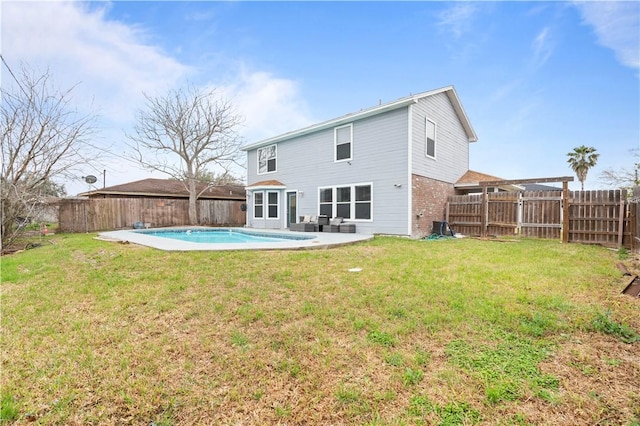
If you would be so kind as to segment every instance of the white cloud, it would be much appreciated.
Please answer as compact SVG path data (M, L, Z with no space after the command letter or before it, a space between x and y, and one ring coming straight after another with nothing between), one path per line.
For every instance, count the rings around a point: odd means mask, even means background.
M301 97L297 83L291 80L276 77L266 72L258 71L251 71L243 68L235 81L218 86L227 98L230 98L234 105L245 119L241 133L248 142L253 142L303 127L313 122L309 115L308 109Z
M614 51L618 60L624 65L636 69L640 69L640 3L633 1L599 1L597 2L578 2L574 3L579 10L584 22L593 27L598 39L598 43Z
M471 23L476 13L476 6L469 3L459 3L451 7L442 11L438 16L439 19L438 24L443 30L450 32L457 38L459 38L463 35L471 30Z
M74 99L85 104L94 103L100 115L116 123L126 122L141 99L141 91L151 92L173 85L190 72L190 68L167 56L158 48L145 43L146 36L142 30L106 19L104 7L89 9L86 4L74 2L24 2L4 1L2 7L2 25L3 55L10 65L18 67L22 61L38 71L49 68L56 82L62 88L68 88L80 83L74 91Z
M43 73L48 68L56 85L64 90L78 84L71 94L78 108L86 113L91 108L98 113L102 144L111 146L116 155L123 155L125 148L123 131L131 128L134 121L135 111L143 105L143 92L152 95L183 84L195 75L201 64L183 64L152 43L153 37L141 24L135 26L108 19L107 14L109 3L86 3L50 1L43 2L2 1L2 56L17 72L22 62ZM241 134L250 141L272 136L310 124L309 116L296 82L257 70L250 70L242 66L239 73L236 61L230 61L230 69L222 74L235 76L219 86L246 119ZM103 162L108 186L134 180L149 177L149 173L120 158ZM79 178L74 182L64 182L70 194L88 190L87 185ZM102 170L87 170L86 174L102 175ZM165 177L153 173L153 177Z
M543 66L547 61L551 55L553 51L554 44L551 37L549 27L545 27L539 32L532 43L533 51L532 65L536 68Z

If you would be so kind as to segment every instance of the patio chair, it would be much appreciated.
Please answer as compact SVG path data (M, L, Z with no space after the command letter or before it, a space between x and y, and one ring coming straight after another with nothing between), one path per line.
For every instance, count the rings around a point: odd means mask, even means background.
M317 218L314 216L300 216L300 223L293 223L289 226L290 231L307 232L317 232L318 228Z
M323 226L323 232L333 232L335 233L340 232L340 226L343 222L343 218L341 217L335 217L329 221L329 224Z

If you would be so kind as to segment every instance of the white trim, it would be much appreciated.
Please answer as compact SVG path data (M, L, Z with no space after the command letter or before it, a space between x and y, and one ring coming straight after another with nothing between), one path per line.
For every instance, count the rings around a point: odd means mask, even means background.
M288 188L284 185L274 185L266 184L264 185L249 186L245 187L246 192L247 191L268 190L280 190Z
M264 220L265 218L265 195L264 191L252 191L251 197L252 199L251 207L252 209L252 216L254 220ZM262 194L262 216L258 218L255 214L255 209L256 205L255 201L256 195L258 193Z
M408 106L408 165L407 182L406 186L407 190L407 235L412 236L412 228L414 215L413 208L413 192L412 177L413 155L412 153L413 149L413 105Z
M280 220L280 210L281 206L280 199L280 190L266 190L266 201L265 199L266 214L264 218L266 220ZM276 205L275 203L276 210L276 215L277 216L273 217L269 215L269 207L274 205L269 203L269 194L276 194Z
M437 133L437 123L425 116L425 156L430 159L437 160L437 138L438 140ZM433 155L428 154L429 148L428 150L429 139L428 135L429 131L429 123L433 123L434 134Z
M271 144L266 146L258 148L256 151L257 169L257 175L264 175L274 173L276 173L278 168L277 149L277 144ZM273 171L269 171L268 168L268 160L270 159L267 159L266 168L267 166L267 171L261 172L260 169L260 151L263 150L270 148L270 147L274 147L275 153L275 164L276 162L275 168Z
M361 183L343 184L317 187L317 213L320 214L320 191L324 189L332 189L332 199L331 206L332 208L331 217L337 217L337 212L336 189L339 188L351 187L352 197L350 201L350 218L345 218L345 222L353 222L370 223L374 221L373 213L374 211L374 187L373 182L359 182ZM360 186L369 186L371 191L370 208L370 219L356 219L355 216L356 203L355 196L355 188Z
M296 189L293 189L284 191L285 199L283 203L285 219L284 225L286 226L289 221L289 194L295 194L296 200L296 209L295 222L291 223L298 223L299 215L299 205L300 191Z
M345 125L334 127L334 142L333 159L335 163L350 161L353 159L353 146L354 142L353 133L353 123L349 123ZM349 127L350 138L349 145L350 150L348 158L338 160L337 158L338 144L338 140L337 136L338 130ZM342 145L346 144L346 142L339 144Z

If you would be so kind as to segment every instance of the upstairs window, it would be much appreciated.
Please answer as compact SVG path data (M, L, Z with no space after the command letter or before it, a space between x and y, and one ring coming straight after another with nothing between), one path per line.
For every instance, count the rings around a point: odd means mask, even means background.
M428 157L435 158L436 152L436 123L426 118L426 156Z
M258 174L262 174L274 172L276 171L277 148L275 144L263 148L259 148L257 152L258 158Z
M352 124L334 128L334 142L335 146L334 150L335 152L334 157L336 162L341 161L345 161L353 159L352 158L353 128Z

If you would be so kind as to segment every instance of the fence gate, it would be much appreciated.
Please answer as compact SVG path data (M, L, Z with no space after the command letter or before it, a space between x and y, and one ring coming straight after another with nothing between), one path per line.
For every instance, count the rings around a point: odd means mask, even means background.
M518 235L536 238L560 238L563 224L562 191L528 191L526 192L494 192L486 194L486 204L484 221L478 220L464 225L475 225L478 235L482 234L482 227L487 235ZM451 224L457 224L455 216L460 216L460 213L451 208L455 205L461 206L462 202L452 201L449 213ZM478 207L477 219L481 219L482 211L482 199L470 201Z
M519 194L512 192L494 192L486 194L485 225L486 232L493 235L505 235L517 233L519 226L518 219L521 215L518 210L520 206L519 201Z
M640 245L638 235L640 220L637 213L639 201L627 202L627 190L582 191L568 192L567 181L563 181L563 191L489 192L485 191L481 194L450 196L447 204L446 219L456 232L468 235L484 236L491 235L517 235L534 238L559 239L564 242L575 242L597 244L609 247L625 247L635 249ZM505 182L516 184L524 181L500 181L501 186Z
M519 193L517 234L527 237L557 239L561 238L561 233L563 224L562 191L529 191L527 192Z

